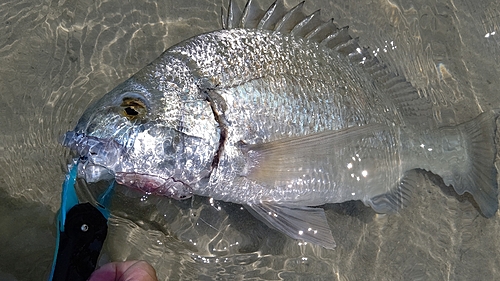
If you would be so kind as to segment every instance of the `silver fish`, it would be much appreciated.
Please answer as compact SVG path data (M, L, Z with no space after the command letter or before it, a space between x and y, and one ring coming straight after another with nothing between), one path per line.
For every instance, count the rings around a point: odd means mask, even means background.
M86 110L73 131L66 133L63 144L76 151L80 157L79 176L90 182L113 179L121 184L155 194L180 199L196 195L242 204L254 215L272 227L294 238L332 248L336 246L323 209L315 206L359 199L379 213L391 213L401 208L411 195L412 183L406 172L415 169L423 169L439 175L460 194L471 193L485 217L493 217L498 207L494 140L498 111L487 112L468 122L454 127L438 128L432 120L432 106L401 76L394 74L349 36L347 28L338 28L333 21L323 21L318 12L306 14L301 3L291 9L279 0L266 9L261 9L255 1L249 1L242 11L231 1L222 29L190 38L168 49L157 59L98 100Z

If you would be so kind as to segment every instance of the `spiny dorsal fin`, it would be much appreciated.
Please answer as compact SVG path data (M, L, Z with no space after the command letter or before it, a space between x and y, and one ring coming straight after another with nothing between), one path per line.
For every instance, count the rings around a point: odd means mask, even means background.
M223 17L223 29L230 29L239 28L268 30L292 35L299 38L303 38L317 43L346 55L353 53L360 49L356 38L352 38L348 32L348 27L344 27L339 29L332 19L325 21L321 18L320 9L308 15L304 10L304 1L291 8L286 7L283 0L277 0L265 11L257 4L258 0L248 0L243 11L238 6L235 0L230 0L227 17ZM370 55L366 51L364 54Z
M270 30L274 30L277 24L281 21L288 11L283 2L284 1L275 1L268 9L265 14L262 18L257 28L259 29Z
M258 0L249 0L246 5L243 11L241 21L240 23L240 27L246 28L248 29L257 28L265 13L265 11L260 8L257 3Z
M223 29L229 29L242 28L267 30L309 40L348 57L351 62L359 65L374 79L390 100L394 101L400 115L409 123L416 122L421 126L422 118L415 118L425 116L428 120L432 120L432 104L425 99L420 97L418 93L404 77L393 72L382 63L365 48L359 47L358 38L352 38L348 31L348 26L339 28L332 19L326 21L320 18L320 9L308 15L304 10L304 0L290 9L284 4L284 0L277 0L265 11L256 3L260 0L249 0L242 12L234 0L230 0L227 17L223 17ZM425 124L431 126L435 124Z
M306 16L305 12L303 10L304 1L302 1L287 12L280 21L275 28L275 32L276 31L284 33L290 33L290 32L295 26L296 25L303 20Z
M230 0L230 2L228 8L228 13L226 18L224 22L223 20L223 27L226 29L240 28L239 24L241 21L241 11L236 2L232 0ZM224 16L223 19L224 20Z
M337 26L333 21L333 19L330 20L322 24L317 27L311 32L306 36L306 39L319 43L325 40L330 35L335 33L339 30Z
M223 29L230 29L239 28L268 30L286 34L290 34L296 37L304 38L322 44L327 47L333 49L340 45L345 46L338 49L346 49L345 47L349 46L348 50L356 50L359 46L348 33L348 27L340 28L334 23L332 19L325 21L321 18L320 9L308 15L304 10L304 1L291 8L287 8L283 0L276 0L267 10L263 10L258 4L258 0L248 0L243 10L241 10L235 0L230 0L226 17L223 16Z
M306 17L301 21L292 29L291 34L298 37L302 37L306 38L308 34L309 34L317 28L321 26L321 25L325 23L320 17L320 10L318 10Z

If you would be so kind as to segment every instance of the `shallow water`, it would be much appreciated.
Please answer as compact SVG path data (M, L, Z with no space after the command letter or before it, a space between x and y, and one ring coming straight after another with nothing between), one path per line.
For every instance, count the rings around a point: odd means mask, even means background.
M164 0L153 1L83 0L38 1L16 0L0 4L0 129L0 280L42 280L48 275L55 243L55 214L59 205L61 186L70 154L58 144L58 137L74 126L79 116L89 104L158 56L164 49L188 37L220 27L220 9L227 1L206 0L200 1ZM338 247L333 251L310 245L304 245L268 228L237 205L201 198L180 202L145 195L119 186L113 202L109 235L100 262L112 260L145 259L156 268L160 280L235 280L240 279L263 280L451 280L500 280L500 214L486 220L468 196L458 196L431 173L415 172L419 183L409 207L394 216L378 215L358 201L324 207ZM375 1L311 0L305 4L312 11L320 7L324 17L334 17L341 26L349 25L351 33L411 82L424 97L433 100L437 122L444 125L465 122L483 111L500 107L500 1L436 1L428 0ZM87 186L81 181L78 188L82 198L89 199L105 187L97 185Z

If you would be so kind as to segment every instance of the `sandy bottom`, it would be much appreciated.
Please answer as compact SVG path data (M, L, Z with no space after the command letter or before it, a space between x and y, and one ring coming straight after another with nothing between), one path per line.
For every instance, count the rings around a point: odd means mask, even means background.
M227 1L205 0L196 2L176 0L142 1L95 0L37 1L20 0L0 3L0 102L0 280L41 280L48 276L55 244L55 218L60 200L61 184L71 155L57 143L60 135L73 128L81 114L88 105L155 58L167 47L191 36L219 28L220 9ZM468 196L458 196L437 177L429 173L415 172L414 177L417 183L410 206L396 215L378 215L358 201L324 206L337 244L336 250L328 250L312 245L303 245L269 228L236 205L222 202L210 203L208 199L199 197L181 202L149 196L118 186L113 203L109 234L100 263L112 260L145 259L156 268L160 280L280 280L476 280L500 280L500 218L498 213L490 220L483 217ZM334 17L342 26L350 25L351 33L411 82L423 95L434 103L436 120L443 125L461 123L474 117L482 111L500 107L500 1L469 1L373 1L309 0L307 6L311 11L321 7L323 16ZM101 192L105 186L79 183L79 191L83 200Z

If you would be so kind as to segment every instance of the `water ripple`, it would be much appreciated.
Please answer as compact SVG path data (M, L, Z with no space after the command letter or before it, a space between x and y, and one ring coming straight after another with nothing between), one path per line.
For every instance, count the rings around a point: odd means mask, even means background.
M0 277L22 280L38 280L47 273L52 259L55 230L54 221L69 153L57 143L59 136L73 127L84 109L92 102L155 58L168 47L184 39L219 27L220 7L229 1L218 0L186 1L177 0L141 1L96 0L5 0L0 5L0 236ZM378 215L358 201L324 207L338 247L333 252L313 245L303 245L269 228L237 205L213 202L206 198L177 202L118 187L113 202L109 233L100 263L112 260L145 259L155 267L161 280L461 280L472 280L478 276L485 280L499 280L500 215L488 220L479 214L470 198L456 195L434 176L421 171L415 174L417 186L409 207L392 216ZM433 101L436 119L443 125L459 123L474 117L481 111L500 107L498 92L500 88L500 2L485 0L472 2L467 0L365 1L354 2L318 0L305 3L310 11L322 6L325 15L334 16L342 26L349 25L354 36L398 72L404 74L423 96ZM84 199L97 194L103 187L83 185L80 181L79 189Z

